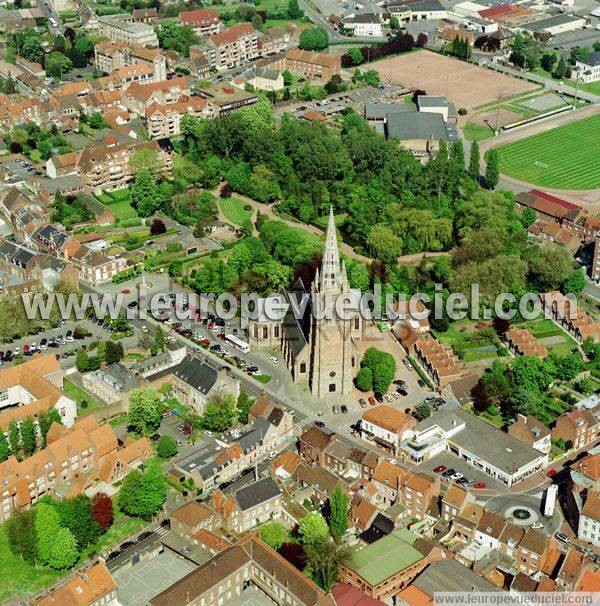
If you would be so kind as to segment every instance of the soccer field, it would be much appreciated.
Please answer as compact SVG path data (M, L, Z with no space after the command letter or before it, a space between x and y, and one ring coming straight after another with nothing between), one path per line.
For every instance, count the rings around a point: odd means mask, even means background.
M536 185L559 189L586 190L600 188L600 115L595 115L588 118L558 127L522 140L502 146L498 148L501 173Z

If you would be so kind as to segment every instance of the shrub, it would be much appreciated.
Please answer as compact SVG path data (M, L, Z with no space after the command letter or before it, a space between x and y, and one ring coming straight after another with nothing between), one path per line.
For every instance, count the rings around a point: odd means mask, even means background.
M462 116L468 115L467 114L468 112L466 108L461 108L458 110L458 114Z

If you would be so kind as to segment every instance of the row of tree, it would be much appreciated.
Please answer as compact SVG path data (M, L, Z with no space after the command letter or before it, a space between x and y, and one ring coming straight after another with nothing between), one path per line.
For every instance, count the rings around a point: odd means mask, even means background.
M77 352L75 361L78 371L82 373L99 369L102 364L111 365L120 362L124 355L124 350L122 344L109 339L109 340L97 342L96 351L96 356L90 356L86 349L80 348Z
M6 532L11 551L32 565L42 565L61 570L74 566L85 548L95 543L102 534L112 525L114 517L113 504L110 498L104 493L98 493L92 499L85 495L79 495L73 498L60 500L47 496L43 497L33 508L15 513L6 523Z
M34 417L29 416L19 422L13 419L9 424L7 430L7 436L0 430L0 463L11 456L15 456L20 461L27 457L31 456L36 450L45 448L46 442L47 434L53 422L61 424L62 420L58 411L53 406L46 411L42 411Z

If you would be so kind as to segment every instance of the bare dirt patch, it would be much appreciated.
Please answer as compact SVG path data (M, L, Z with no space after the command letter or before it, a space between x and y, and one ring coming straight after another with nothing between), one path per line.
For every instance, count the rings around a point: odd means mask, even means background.
M391 79L392 83L423 90L430 94L443 94L459 108L463 107L469 110L497 99L500 95L504 98L535 89L538 85L497 72L425 50L418 52L393 57L370 64L370 68L378 71L384 80Z

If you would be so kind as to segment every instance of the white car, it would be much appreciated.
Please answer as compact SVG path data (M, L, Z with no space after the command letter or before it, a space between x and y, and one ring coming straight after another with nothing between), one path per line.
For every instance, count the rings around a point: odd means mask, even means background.
M278 363L278 359L276 357L272 356L268 358L273 364L277 364Z
M533 523L529 526L533 529L540 529L544 527L544 525L543 524L539 522L534 522L536 523Z
M277 456L277 451L270 451L267 456L268 456L269 459L271 459Z
M145 333L147 333L149 329L147 329L149 328L145 325L142 326L142 331Z
M211 437L213 436L213 432L209 431L210 430L205 430L204 433L206 436Z
M457 472L450 476L450 478L451 480L456 481L463 478L464 476L462 473L458 472Z
M391 395L387 394L386 393L385 398L388 402L392 402L394 399Z
M20 347L15 347L13 351L13 355L15 356L19 355L20 351Z

